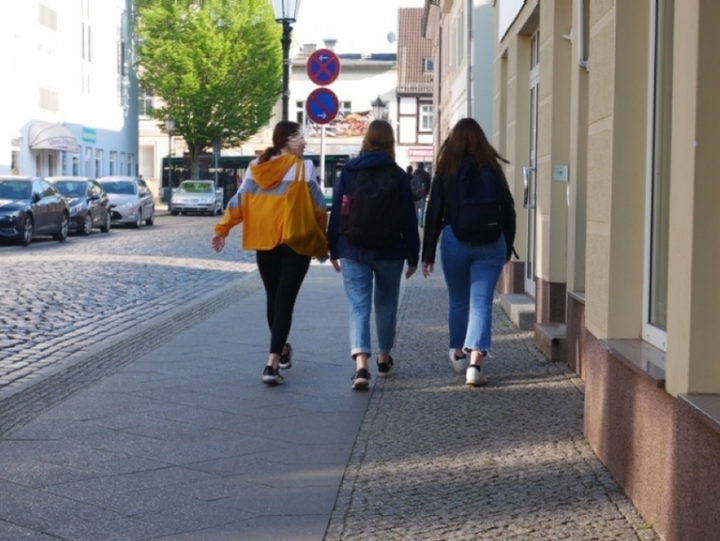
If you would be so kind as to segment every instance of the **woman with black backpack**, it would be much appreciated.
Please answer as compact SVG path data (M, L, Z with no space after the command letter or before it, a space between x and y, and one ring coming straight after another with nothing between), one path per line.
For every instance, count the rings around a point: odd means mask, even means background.
M439 238L442 267L449 294L448 322L449 330L449 359L456 372L466 374L466 384L474 386L486 385L486 378L481 366L491 347L492 307L495 286L504 265L512 256L516 224L514 202L500 162L509 163L493 148L479 124L473 118L464 118L456 124L440 148L426 212L421 261L423 274L426 278L433 272L437 245Z
M346 295L350 306L350 352L356 367L352 380L352 390L369 389L370 372L368 360L371 354L370 315L374 304L378 346L377 369L379 377L388 377L393 369L394 361L390 353L394 343L401 276L407 260L406 278L412 276L417 268L420 243L409 176L395 161L393 128L387 121L375 120L368 126L359 155L344 166L339 180L334 188L332 209L328 227L328 238L331 262L335 270L342 273Z

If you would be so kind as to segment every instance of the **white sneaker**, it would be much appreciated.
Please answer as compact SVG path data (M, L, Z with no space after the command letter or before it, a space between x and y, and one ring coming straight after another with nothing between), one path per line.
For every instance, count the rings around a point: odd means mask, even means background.
M487 380L483 372L481 367L474 365L468 365L466 372L466 384L477 387L483 386L487 384Z
M455 354L455 349L449 349L449 358L451 365L455 371L455 372L460 374L465 372L468 366L469 360L467 353L463 358L457 358Z

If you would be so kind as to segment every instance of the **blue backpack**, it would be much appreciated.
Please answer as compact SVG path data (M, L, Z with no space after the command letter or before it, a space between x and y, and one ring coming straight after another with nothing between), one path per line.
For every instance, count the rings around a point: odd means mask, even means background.
M455 235L459 241L477 243L490 243L495 241L503 234L504 222L504 214L502 198L502 179L499 173L488 167L481 167L467 161L460 168L449 184L448 212L449 222Z

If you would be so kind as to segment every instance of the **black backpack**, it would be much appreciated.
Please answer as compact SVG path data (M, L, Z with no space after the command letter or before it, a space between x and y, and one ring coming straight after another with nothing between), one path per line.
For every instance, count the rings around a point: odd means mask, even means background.
M478 243L490 243L496 241L503 232L504 216L502 197L502 179L499 173L488 167L480 167L471 163L464 163L450 183L449 189L448 208L449 221L455 235L460 241Z
M417 201L423 199L426 195L425 185L423 179L420 175L417 174L411 177L411 188L413 195L414 200Z
M351 244L365 249L382 250L390 248L401 237L402 221L399 181L395 177L397 170L396 165L359 170L350 184L348 192L344 195L339 220L339 233Z

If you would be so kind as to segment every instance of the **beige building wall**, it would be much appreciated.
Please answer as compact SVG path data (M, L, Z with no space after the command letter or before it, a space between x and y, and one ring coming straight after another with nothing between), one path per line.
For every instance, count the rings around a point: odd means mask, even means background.
M720 185L718 181L718 151L720 147L720 71L718 64L720 41L717 24L720 19L720 2L709 0L691 0L675 11L672 162L671 171L670 243L667 359L667 390L674 395L685 393L720 393L720 364L717 360L717 311L720 304L720 286L717 281L720 265L720 245L717 240L720 229Z
M586 297L586 327L596 338L640 338L642 322L644 228L647 142L648 46L649 0L636 0L632 2L591 2L590 21L592 60L589 95L588 179Z

